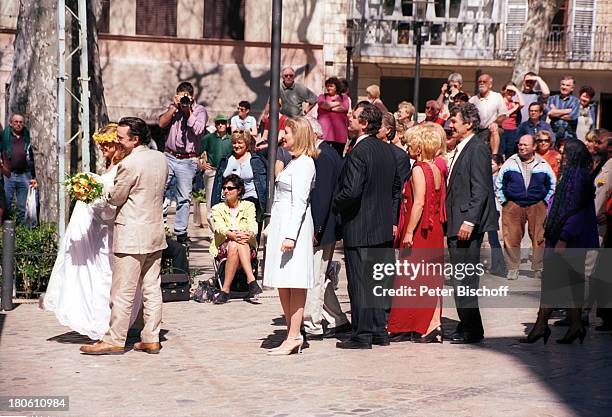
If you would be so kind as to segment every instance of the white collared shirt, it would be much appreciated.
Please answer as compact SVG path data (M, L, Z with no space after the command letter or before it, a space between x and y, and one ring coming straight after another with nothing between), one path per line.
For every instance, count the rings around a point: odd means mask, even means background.
M462 151L470 140L474 137L473 133L461 141L457 145L454 151L454 154L450 162L449 167L449 171L447 179L450 180L451 176L455 163L458 159ZM473 227L474 225L473 223L468 221L464 221L463 223Z
M364 135L359 136L356 141L354 145L353 146L354 149L360 141L369 136L371 135L367 134L362 134Z
M453 168L454 168L455 163L459 157L460 154L467 144L471 139L474 135L475 134L471 134L471 135L467 137L459 142L454 150L454 153L452 157L449 161L449 172L447 178L448 178L447 182L450 180Z

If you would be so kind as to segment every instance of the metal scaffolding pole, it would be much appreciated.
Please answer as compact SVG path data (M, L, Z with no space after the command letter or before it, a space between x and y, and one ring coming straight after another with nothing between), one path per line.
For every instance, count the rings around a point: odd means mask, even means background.
M67 208L65 190L63 184L66 171L65 161L66 155L66 146L76 139L80 137L81 159L81 171L86 172L90 170L90 153L89 98L90 94L89 87L89 75L87 29L87 7L86 0L78 0L76 12L66 5L65 0L58 0L57 6L58 16L58 34L57 40L58 44L57 67L57 111L58 115L57 126L58 174L58 232L60 240L65 232ZM79 109L78 131L68 140L66 140L66 121L68 112L66 108L66 92L78 103ZM67 54L66 47L66 13L77 22L79 31L78 46ZM79 91L72 91L67 87L69 78L66 71L66 61L71 59L77 53L79 58ZM71 74L75 72L76 68L72 67Z
M89 104L89 99L90 95L89 88L88 44L87 35L87 9L86 0L78 0L78 15L80 43L80 81L81 89L80 93L81 113L81 122L82 139L81 143L82 161L82 171L86 172L90 171L90 128L89 123L90 119Z
M65 123L66 93L66 82L67 78L66 73L65 46L65 0L58 0L58 28L57 85L57 110L58 114L57 123L57 147L58 169L58 232L60 240L64 236L66 224L66 210L65 191L63 183L65 172Z

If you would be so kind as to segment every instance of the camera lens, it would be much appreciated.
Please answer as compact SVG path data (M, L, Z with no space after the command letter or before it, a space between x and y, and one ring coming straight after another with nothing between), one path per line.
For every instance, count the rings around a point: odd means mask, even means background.
M191 105L191 99L187 96L182 96L180 100L180 104L184 106L188 106Z

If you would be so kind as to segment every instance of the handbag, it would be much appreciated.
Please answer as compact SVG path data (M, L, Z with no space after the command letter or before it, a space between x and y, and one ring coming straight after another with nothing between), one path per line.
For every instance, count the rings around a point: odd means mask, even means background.
M199 281L198 286L193 296L193 300L200 303L212 302L216 296L217 290L210 279L205 281Z
M161 278L162 302L185 301L189 301L190 297L190 282L189 275L185 274L162 274Z
M37 191L34 187L30 186L28 192L25 209L25 217L24 222L27 227L34 227L38 226L37 207Z

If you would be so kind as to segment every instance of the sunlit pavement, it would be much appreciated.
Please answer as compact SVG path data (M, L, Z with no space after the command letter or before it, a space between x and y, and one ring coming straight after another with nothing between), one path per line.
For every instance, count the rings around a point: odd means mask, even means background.
M486 333L485 342L476 345L426 344L401 343L369 350L346 351L335 349L335 339L311 342L302 354L283 357L268 357L265 349L283 339L284 325L276 292L268 289L257 302L232 301L224 306L191 302L164 304L162 351L158 356L129 350L122 356L84 356L79 353L79 345L89 340L60 325L52 314L41 311L36 304L21 304L14 310L0 315L0 396L69 396L70 411L17 412L0 409L0 415L107 416L333 416L338 415L381 416L580 416L608 415L612 401L612 336L608 333L598 333L591 327L583 345L557 345L554 340L564 335L565 328L555 328L548 344L523 345L516 341L536 318L536 308L490 308L482 310ZM192 228L191 266L201 268L204 277L212 274L205 229ZM343 265L339 296L344 309L349 309ZM452 309L444 309L445 327L451 331L456 315ZM537 286L536 282L525 279L527 287ZM497 284L503 279L486 278ZM339 250L334 258L343 260Z

